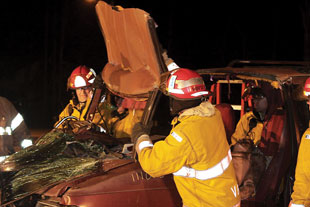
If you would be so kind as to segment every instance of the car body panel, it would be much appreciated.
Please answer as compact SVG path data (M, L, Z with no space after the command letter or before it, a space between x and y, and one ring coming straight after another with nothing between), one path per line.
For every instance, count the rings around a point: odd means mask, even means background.
M160 73L167 71L167 69L163 61L155 30L155 23L147 12L136 8L116 9L103 1L99 1L96 6L96 10L102 32L105 40L108 56L108 61L102 72L102 77L108 88L113 92L119 95L127 97L148 97L148 92L159 86L160 80Z
M218 75L221 74L225 75L230 74L234 74L241 79L246 79L251 80L249 79L264 80L269 82L273 81L276 81L283 82L290 79L291 78L298 80L300 79L304 81L304 77L307 76L307 73L301 72L297 70L291 69L293 68L270 67L248 67L238 68L226 67L224 68L218 68L202 69L198 70L199 73L206 74L211 74L209 75L216 74Z
M138 163L132 162L127 165L111 170L109 172L89 179L85 182L80 183L74 186L68 191L62 195L62 200L61 204L83 206L161 206L182 206L181 200L176 190L174 183L172 179L172 175L164 176L160 178L153 178L141 170L141 168Z

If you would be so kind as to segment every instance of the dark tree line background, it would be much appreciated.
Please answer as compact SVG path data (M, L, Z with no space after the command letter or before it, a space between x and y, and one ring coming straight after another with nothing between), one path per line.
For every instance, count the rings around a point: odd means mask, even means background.
M2 4L2 11L0 15L1 34L0 67L0 95L9 98L24 116L30 128L51 128L58 115L67 103L71 93L66 90L66 81L71 72L77 65L84 64L94 68L99 74L107 61L107 55L103 37L99 28L95 8L95 3L84 0L31 0L16 2L7 2ZM310 61L310 4L308 0L272 1L263 0L247 1L207 1L203 4L190 2L185 3L175 0L164 1L156 0L143 1L133 0L116 0L107 2L113 5L120 5L126 8L139 8L148 12L154 19L158 25L157 32L159 40L163 47L168 50L168 54L179 66L194 69L214 67L224 67L231 61L237 59L262 60L275 60Z

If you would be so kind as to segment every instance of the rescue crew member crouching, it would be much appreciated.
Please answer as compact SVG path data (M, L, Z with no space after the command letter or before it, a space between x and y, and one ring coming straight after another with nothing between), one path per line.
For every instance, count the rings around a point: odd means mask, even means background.
M310 205L310 191L309 187L310 181L310 158L309 160L310 154L310 128L308 128L304 133L301 139L301 143L300 143L295 174L295 180L293 188L292 199L289 205L289 207L309 207ZM304 89L304 93L307 97L308 99L307 103L309 106L309 111L310 109L310 78L308 78L305 83Z
M95 130L102 132L106 132L107 128L106 124L104 120L105 115L104 114L104 110L103 101L100 102L95 112L93 120L90 122L86 121L86 116L91 103L92 98L93 94L93 88L92 86L96 78L96 74L94 70L84 65L80 65L74 69L68 79L67 86L68 89L75 90L75 95L73 92L73 98L69 102L63 111L60 113L58 122L56 122L54 126L58 128L63 128L66 122L60 122L66 117L75 117L77 121L75 122L77 123L88 126L89 128L94 127L99 128Z
M176 186L181 197L184 206L191 207L205 206L224 207L235 207L240 206L240 200L239 191L234 169L230 159L232 159L230 149L226 139L225 130L220 112L208 101L204 101L209 94L206 88L202 78L199 74L191 70L182 68L171 71L168 79L165 84L166 93L170 98L170 110L172 115L176 115L172 122L173 127L170 133L163 141L159 141L153 144L148 134L149 130L140 123L136 124L133 129L132 136L138 154L138 158L143 170L152 176L157 177L173 173Z

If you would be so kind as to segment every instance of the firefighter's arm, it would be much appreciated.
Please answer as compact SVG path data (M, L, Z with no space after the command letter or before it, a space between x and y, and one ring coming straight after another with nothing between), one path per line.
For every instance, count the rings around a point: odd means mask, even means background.
M13 143L15 150L16 151L20 150L20 145L22 140L25 139L30 138L30 132L24 120L23 116L19 113L11 102L6 99L4 99L5 105L8 112L9 115L10 113L9 123L12 135L13 135Z
M250 131L251 120L255 120L256 119L254 115L252 113L248 113L243 116L242 116L237 125L234 133L231 137L231 139L232 145L236 144L239 141L243 139L251 139L255 145L259 144L261 139L261 135L263 127L263 123L261 122L257 122L254 124L256 125L251 127L251 129Z
M69 103L59 115L58 118L59 116L58 120L54 125L54 127L56 127L62 119L66 117L71 115L73 113L71 111L73 111L72 105ZM58 126L58 128L62 128L63 125L62 124ZM69 113L70 112L71 112L71 114Z
M164 141L159 141L153 145L148 135L145 134L139 137L136 144L136 150L138 154L138 158L142 168L146 172L152 176L157 177L168 174L178 171L181 167L185 165L190 153L192 149L189 144L186 137L180 132L176 131L172 131L166 138Z

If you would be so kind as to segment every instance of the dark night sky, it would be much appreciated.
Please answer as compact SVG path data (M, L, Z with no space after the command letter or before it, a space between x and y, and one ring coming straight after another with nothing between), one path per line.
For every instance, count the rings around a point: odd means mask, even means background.
M0 95L8 97L24 115L27 122L31 127L50 127L54 117L60 112L67 102L69 96L65 89L67 79L73 68L80 64L85 64L100 72L107 61L106 51L103 38L99 28L94 5L83 0L31 0L27 1L11 1L1 5L0 23L1 27L0 71ZM125 7L141 8L151 14L158 25L157 33L162 46L168 50L168 55L174 59L179 66L194 69L212 67L224 67L231 61L235 59L284 60L303 60L303 47L304 34L302 13L305 1L269 1L265 0L237 1L205 1L204 6L199 1L182 3L176 0L161 1L157 0L140 1L136 0L115 0L106 2Z

